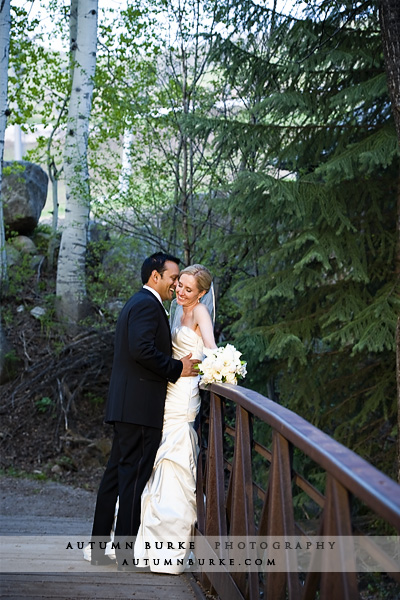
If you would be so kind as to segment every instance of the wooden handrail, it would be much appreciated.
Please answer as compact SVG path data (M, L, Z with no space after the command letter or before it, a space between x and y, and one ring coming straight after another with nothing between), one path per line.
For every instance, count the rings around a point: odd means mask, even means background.
M196 534L203 537L232 535L293 536L302 530L295 523L292 490L294 482L323 509L316 535L348 536L355 535L349 501L352 496L356 497L376 515L400 534L400 486L356 454L293 412L252 390L228 384L213 384L202 389L210 392L210 408L207 420L208 438L203 435L202 454L198 469L198 522ZM299 600L348 598L352 600L359 597L357 589L357 572L328 573L310 572L301 580L296 572L271 572L264 578L258 573L205 572L202 573L203 583L222 598L255 600L263 592L265 600L278 600L286 598ZM293 469L293 448L297 448L326 472L325 496ZM268 483L266 491L253 482L251 456L251 449L265 458ZM253 439L251 421L255 418L265 422L272 430L272 449L265 448ZM236 409L235 425L225 423L224 412L226 401L232 402ZM233 456L227 470L224 446L227 435L233 440ZM256 523L253 499L257 496L263 498L263 506Z

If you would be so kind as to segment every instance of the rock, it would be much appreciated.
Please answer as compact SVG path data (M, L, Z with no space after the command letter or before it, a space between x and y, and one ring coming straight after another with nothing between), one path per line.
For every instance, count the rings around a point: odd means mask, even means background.
M5 246L6 250L7 260L7 264L8 268L20 264L21 260L21 254L16 247L15 247L11 244L7 242L6 242Z
M14 247L22 253L29 254L33 255L37 253L37 248L35 244L32 239L23 235L19 235L9 240L13 247Z
M34 307L30 312L31 315L36 318L39 319L45 315L46 314L46 310L41 307Z
M115 300L108 302L105 307L107 311L114 315L118 315L121 311L125 303L125 301L118 300Z
M38 223L42 211L46 202L48 183L48 177L44 170L39 166L26 161L15 161L11 162L4 162L2 184L1 191L3 200L4 222L6 230L6 236L13 232L17 232L24 235L32 233ZM11 172L7 171L11 168Z
M25 236L19 236L9 239L6 243L7 265L10 270L15 266L23 264L24 255L30 257L28 263L24 263L26 267L29 263L30 269L34 272L40 270L42 266L46 261L46 257L41 254L39 254L36 246L30 238Z

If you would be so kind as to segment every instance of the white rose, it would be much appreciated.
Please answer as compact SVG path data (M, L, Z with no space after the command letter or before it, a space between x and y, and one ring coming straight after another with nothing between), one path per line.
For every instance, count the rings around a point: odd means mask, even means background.
M226 377L226 383L233 384L237 384L237 380L235 374L233 373L229 373Z

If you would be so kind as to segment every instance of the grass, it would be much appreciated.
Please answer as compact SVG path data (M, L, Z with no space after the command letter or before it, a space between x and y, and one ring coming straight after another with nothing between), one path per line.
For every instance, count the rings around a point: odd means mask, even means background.
M46 474L42 473L37 473L33 472L33 473L28 472L21 469L16 469L13 467L9 467L5 469L0 468L0 477L6 477L4 476L19 478L23 478L33 480L42 480L40 481L46 480L50 481L50 478Z

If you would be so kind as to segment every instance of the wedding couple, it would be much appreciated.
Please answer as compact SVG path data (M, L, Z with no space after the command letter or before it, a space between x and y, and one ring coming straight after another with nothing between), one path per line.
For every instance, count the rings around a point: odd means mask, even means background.
M201 265L192 265L179 272L179 259L167 254L155 253L144 261L141 272L143 288L129 299L120 313L116 328L114 358L105 421L114 425L114 437L110 457L98 491L92 533L91 564L108 564L110 560L104 552L105 543L109 542L117 499L119 504L115 530L115 551L119 570L134 570L134 565L147 566L158 572L178 573L185 569L182 565L188 556L187 544L182 544L180 551L169 550L168 558L174 560L151 560L160 558L160 553L152 554L159 540L185 542L191 537L196 516L196 470L198 451L197 435L192 427L200 407L198 376L195 365L203 359L203 348L216 348L213 330L213 301L212 278L209 271ZM162 302L172 299L175 290L177 306L171 328ZM125 542L137 535L133 553Z

